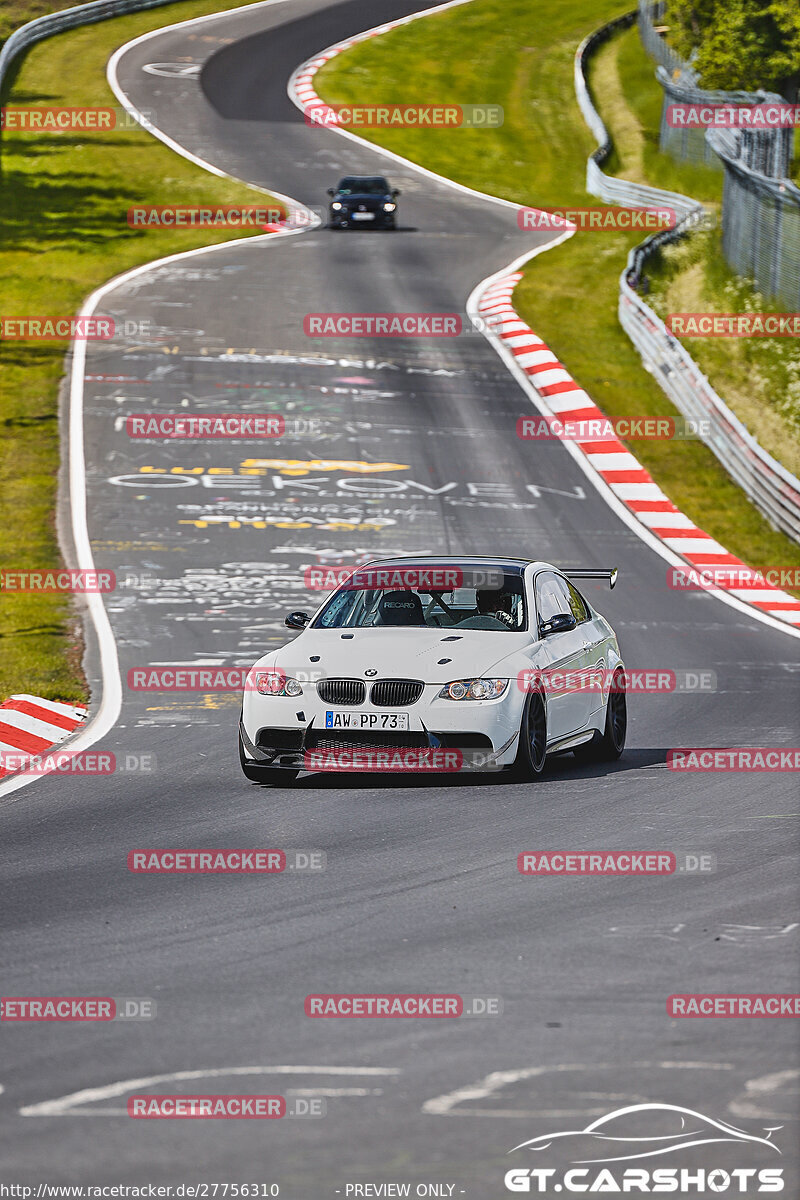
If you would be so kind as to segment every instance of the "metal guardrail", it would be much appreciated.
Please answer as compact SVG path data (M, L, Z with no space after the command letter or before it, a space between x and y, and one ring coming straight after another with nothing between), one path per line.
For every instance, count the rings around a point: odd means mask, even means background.
M685 128L669 125L667 118L670 105L679 104L701 108L705 106L735 107L771 104L782 105L787 102L777 93L758 90L754 92L707 90L698 86L696 73L689 68L671 75L660 65L656 70L656 76L663 91L663 99L659 138L659 148L680 162L703 162L721 169L720 163L703 127ZM788 175L793 149L793 128L776 129L741 130L742 161L752 169L777 178Z
M620 29L634 24L638 14L634 11L601 28L582 42L575 55L575 90L580 109L599 144L587 162L587 191L610 203L638 207L670 207L679 217L675 227L653 234L632 250L620 279L619 320L641 356L644 364L682 415L689 420L706 422L709 433L702 438L737 484L775 527L800 543L800 481L769 455L725 404L683 346L668 331L661 320L636 291L647 257L665 243L676 239L705 223L706 213L702 205L689 197L606 176L600 167L611 152L611 140L602 119L592 103L586 79L586 59L600 45Z
M111 17L159 6L175 0L91 0L90 3L79 5L37 18L16 29L6 40L0 52L0 96L2 96L10 68L20 55L36 43L50 36L87 24L101 21Z

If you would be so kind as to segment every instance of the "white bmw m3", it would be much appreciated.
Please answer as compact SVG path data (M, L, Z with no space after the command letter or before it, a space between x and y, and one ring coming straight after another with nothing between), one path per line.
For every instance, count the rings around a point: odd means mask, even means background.
M518 779L535 779L542 774L547 754L571 751L581 760L614 760L623 752L627 723L625 671L614 630L576 588L573 579L600 578L615 586L617 570L562 570L546 562L486 557L412 557L373 561L354 570L311 616L301 611L287 615L285 625L303 631L292 642L258 660L250 671L244 693L239 735L240 764L247 779L259 783L285 783L303 770L394 771L508 770Z

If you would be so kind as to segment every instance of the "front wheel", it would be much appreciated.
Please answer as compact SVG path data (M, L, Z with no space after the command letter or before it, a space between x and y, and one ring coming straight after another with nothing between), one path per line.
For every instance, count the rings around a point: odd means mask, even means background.
M625 677L623 671L617 671L614 676L612 687L608 697L604 730L602 735L595 734L595 738L590 742L576 748L573 752L577 759L584 762L599 761L611 762L619 759L625 747L627 728L627 705L625 687Z
M261 766L247 761L240 732L239 739L239 755L241 768L244 775L250 782L257 784L287 784L296 779L300 771L289 769Z
M512 778L518 781L530 781L538 779L543 772L546 759L547 731L546 711L543 695L539 692L533 692L527 697L521 720L517 755L511 770Z

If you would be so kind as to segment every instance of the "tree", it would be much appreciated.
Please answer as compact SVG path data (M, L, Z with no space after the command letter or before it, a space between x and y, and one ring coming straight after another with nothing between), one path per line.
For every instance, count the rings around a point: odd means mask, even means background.
M699 74L701 86L707 89L776 91L792 101L797 98L800 85L800 4L795 0L669 0L667 19L670 26L669 42L686 59L692 57L692 64Z

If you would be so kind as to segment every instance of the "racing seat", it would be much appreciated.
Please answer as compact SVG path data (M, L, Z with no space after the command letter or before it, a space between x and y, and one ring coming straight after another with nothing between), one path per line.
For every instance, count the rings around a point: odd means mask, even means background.
M375 624L383 626L422 626L426 625L421 599L417 594L411 591L392 591L384 594L379 601Z

